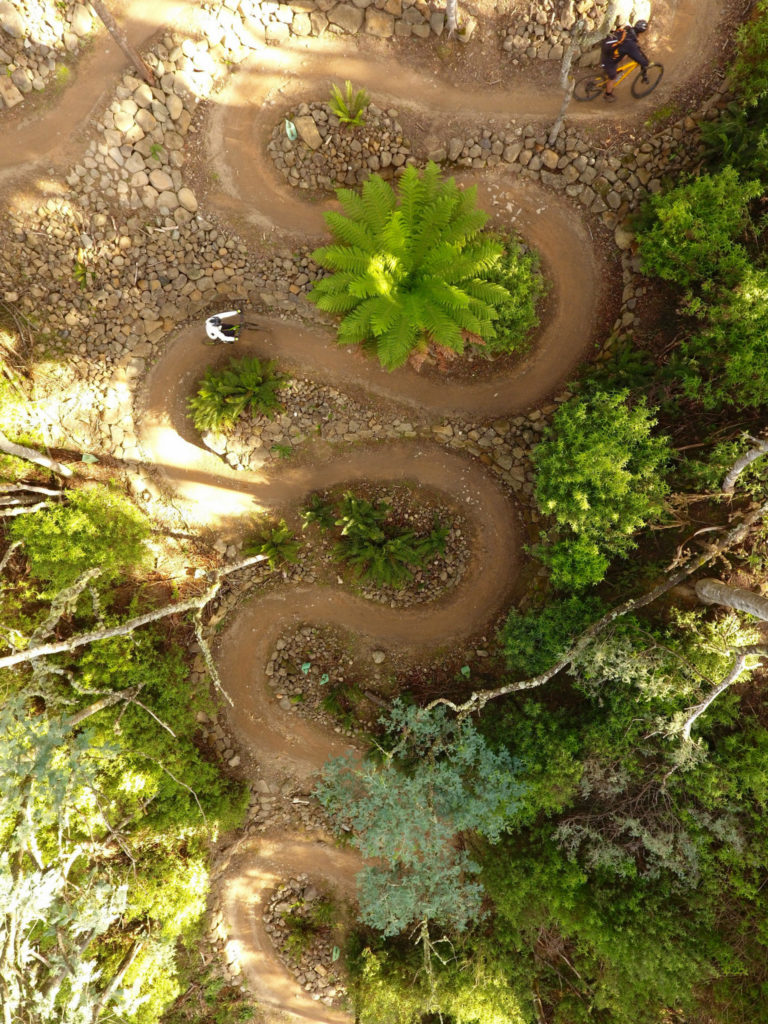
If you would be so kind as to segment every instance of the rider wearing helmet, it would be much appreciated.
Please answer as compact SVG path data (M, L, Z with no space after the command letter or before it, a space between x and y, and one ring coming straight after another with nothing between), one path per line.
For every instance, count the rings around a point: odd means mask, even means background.
M613 94L614 84L617 74L617 68L623 57L629 57L637 62L645 75L649 61L638 44L637 37L648 29L648 21L641 19L636 22L634 26L626 25L610 33L603 42L601 48L601 65L606 73L607 79L604 97L608 102L614 102L616 98Z

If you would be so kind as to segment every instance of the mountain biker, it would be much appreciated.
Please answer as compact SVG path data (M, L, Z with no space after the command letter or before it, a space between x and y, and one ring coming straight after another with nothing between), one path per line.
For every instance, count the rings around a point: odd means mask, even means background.
M211 316L205 321L206 336L213 342L219 342L231 345L238 338L242 324L242 312L239 308ZM236 324L223 324L222 320L238 317L241 322Z
M605 101L614 102L616 98L613 94L614 84L617 77L617 68L623 57L629 57L638 63L642 69L644 81L649 61L638 44L637 37L648 29L648 21L640 19L634 26L626 25L611 32L602 43L601 50L601 65L605 72L607 79L604 95Z

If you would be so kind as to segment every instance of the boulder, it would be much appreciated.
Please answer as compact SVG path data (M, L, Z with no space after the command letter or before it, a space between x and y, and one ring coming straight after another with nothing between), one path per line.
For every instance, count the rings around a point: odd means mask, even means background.
M322 144L322 140L314 120L311 116L307 115L294 118L294 123L300 139L313 150L319 149Z
M21 38L25 36L26 32L26 23L22 15L16 8L14 4L8 2L8 0L0 0L0 29L9 35L14 38Z
M70 30L77 36L81 38L89 34L93 25L93 20L89 10L84 4L77 4L74 8L70 23Z
M198 208L198 202L193 192L188 187L184 187L179 190L177 194L180 205L187 211L190 213L196 213Z
M365 31L369 34L381 38L390 38L394 33L394 17L386 12L377 10L376 8L370 7L365 11Z
M7 76L2 76L0 79L0 98L5 106L9 108L13 107L23 101L23 95Z
M151 184L160 192L165 192L173 189L173 183L170 175L166 172L160 169L156 169L151 171L149 178Z
M363 11L349 4L339 3L334 8L327 12L327 16L330 23L335 25L345 31L353 34L358 32L362 24L364 16Z
M303 12L299 12L294 15L291 27L293 34L299 36L309 36L312 32L312 24L309 15Z

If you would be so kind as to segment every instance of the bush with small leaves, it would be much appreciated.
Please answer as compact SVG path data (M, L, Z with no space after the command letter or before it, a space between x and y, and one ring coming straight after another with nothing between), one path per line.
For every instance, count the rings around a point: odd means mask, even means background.
M209 368L199 386L197 394L188 399L187 405L195 428L200 431L219 431L232 429L244 414L271 416L282 407L278 394L285 385L287 378L275 370L275 362L264 362L255 357L243 357L238 359L232 359L225 367L218 369Z
M762 193L762 187L758 181L742 182L734 168L727 167L718 174L704 175L665 193L651 196L642 211L637 236L640 255L644 273L657 276L686 288L703 281L717 279L729 288L741 280L749 264L747 252L735 239L749 222L748 202Z
M627 391L612 393L597 391L590 395L575 398L558 408L546 437L532 453L537 472L536 501L542 513L555 517L558 537L536 547L535 553L550 569L554 585L577 590L601 581L612 556L627 554L635 545L634 532L662 513L667 486L662 473L671 454L667 438L651 436L655 421L642 400L633 407L627 406Z
M141 566L148 554L145 543L150 534L150 526L145 516L122 494L105 487L68 491L64 503L16 518L10 529L13 539L22 541L32 575L44 584L45 594L50 595L70 585L86 570L97 567L101 570L99 580L109 583L131 568Z

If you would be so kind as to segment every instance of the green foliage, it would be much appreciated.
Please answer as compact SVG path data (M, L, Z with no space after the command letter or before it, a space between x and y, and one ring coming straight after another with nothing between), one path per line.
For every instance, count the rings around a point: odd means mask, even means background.
M494 322L495 336L488 339L486 346L489 355L506 354L520 349L531 331L538 323L537 306L545 291L545 283L541 273L538 255L524 248L515 238L501 239L504 249L498 263L487 275L487 280L504 288L508 296L497 306L497 316Z
M359 1024L423 1024L426 1008L455 1024L529 1024L530 1019L497 963L497 957L475 947L463 952L460 945L458 952L435 964L432 988L415 958L408 958L404 950L398 948L396 957L386 948L364 948L358 956L353 979L353 995Z
M509 672L525 676L536 675L553 666L572 645L574 641L591 623L599 618L605 607L599 599L576 596L551 602L543 608L521 613L514 608L509 614L498 635Z
M474 829L495 843L516 810L520 789L515 779L515 766L504 751L494 753L470 722L451 720L441 708L430 712L396 702L388 718L382 720L394 744L381 764L342 757L326 764L317 796L340 830L344 825L351 829L352 841L365 858L380 859L382 866L366 867L359 877L359 901L362 920L386 936L397 934L415 922L430 919L462 931L481 911L481 888L466 878L477 871L477 865L456 843L459 834Z
M317 283L308 297L324 311L344 315L337 334L340 345L363 343L375 350L382 365L389 370L404 364L412 352L424 349L429 342L463 353L466 331L487 341L495 337L494 322L499 307L510 300L506 289L488 280L488 274L498 265L503 251L499 243L481 233L488 216L476 208L476 188L459 189L453 178L442 182L438 166L431 162L422 173L409 166L398 183L398 195L379 175L373 175L363 184L362 195L344 188L336 191L345 214L329 212L324 215L336 242L315 251L312 258L332 273Z
M685 312L703 322L703 327L682 342L671 363L671 370L678 375L684 393L707 409L716 409L724 405L758 408L768 400L768 271L760 268L746 267L737 286L727 288L723 286L707 292L706 297L689 297L684 307Z
M282 407L278 394L288 378L276 371L274 361L264 362L255 357L232 358L222 369L207 369L196 394L188 399L187 405L196 430L211 431L231 430L244 414L271 416Z
M104 488L90 488L67 492L67 502L16 518L10 529L12 539L22 541L32 576L44 583L44 593L51 595L70 585L86 570L96 567L101 569L100 581L112 582L133 566L142 564L146 557L145 541L150 533L149 521L120 493Z
M342 529L333 553L337 559L350 565L360 578L376 584L403 587L413 578L413 569L421 567L430 559L444 552L449 528L442 526L436 519L429 534L418 536L410 529L401 529L390 521L390 507L384 502L372 503L346 491L336 508L335 526ZM318 505L305 511L305 516L321 524L327 521L328 509Z
M764 180L768 171L768 98L763 97L751 107L736 101L728 104L715 121L703 121L700 126L701 138L705 148L705 161L714 170L727 165L736 169L743 178Z
M306 529L310 524L315 523L321 528L327 530L331 529L335 524L335 512L333 504L328 501L324 501L317 493L313 493L300 514L302 519L302 529Z
M754 104L768 96L768 2L764 0L757 0L753 14L737 31L738 54L730 73L731 84L745 104Z
M275 524L268 524L258 533L256 538L246 543L244 550L247 555L266 555L269 564L272 569L284 563L293 563L297 561L300 548L300 542L296 540L293 532L283 519Z
M532 453L537 472L536 499L542 513L555 517L560 539L538 546L535 554L550 567L554 585L578 590L602 580L611 556L627 554L635 544L634 532L663 511L666 486L662 474L670 453L667 439L650 435L655 422L642 401L630 409L625 390L613 394L597 391L591 395L573 399L559 408L546 437Z
M727 167L718 174L701 176L668 192L651 196L643 210L637 238L644 273L674 282L684 288L716 277L729 287L741 280L748 263L745 249L734 240L749 223L748 202L762 192L759 181L742 182L733 168Z
M353 90L351 80L346 80L344 94L335 82L331 87L331 96L329 103L332 112L339 120L341 124L347 124L353 126L359 126L364 124L363 112L370 102L370 97L365 89Z

